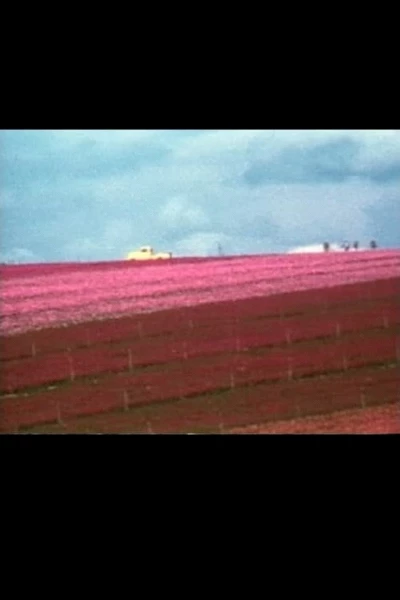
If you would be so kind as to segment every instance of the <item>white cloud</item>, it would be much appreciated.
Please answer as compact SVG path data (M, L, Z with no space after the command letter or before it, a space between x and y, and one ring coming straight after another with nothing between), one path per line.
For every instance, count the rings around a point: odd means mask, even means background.
M290 243L291 238L313 239L317 236L322 238L357 239L369 238L371 225L368 219L365 209L379 201L381 193L375 186L355 181L343 184L322 184L318 185L306 184L280 185L268 185L258 188L254 196L259 198L258 204L261 216L268 218L279 230L281 236Z
M360 147L358 156L356 160L356 167L367 173L370 169L383 167L395 161L398 163L400 162L400 131L392 131L383 131L375 132L363 138L363 143Z
M37 263L41 262L41 258L30 250L26 248L14 248L9 251L0 252L0 262L11 263Z
M55 144L64 145L67 147L72 147L87 141L94 142L103 146L116 146L129 145L155 138L160 133L156 130L148 130L145 129L141 130L52 130L52 136Z
M100 260L104 257L104 247L101 240L97 241L89 238L80 238L71 241L63 246L63 250L67 259L71 261Z
M15 194L13 191L4 189L5 188L0 187L0 208L3 209L11 207L15 204Z
M187 228L199 228L208 224L208 219L204 211L201 207L191 204L186 198L177 196L169 199L161 210L159 216L159 220L162 226L175 229L176 228L182 229Z
M223 163L227 160L235 160L248 157L249 152L260 155L263 159L270 158L278 154L284 149L290 147L300 148L307 147L313 147L317 145L345 138L354 140L372 148L378 148L384 145L399 149L400 145L399 131L394 130L218 130L205 132L201 135L183 140L173 153L173 159L185 162L193 162L202 161L208 164L218 164Z
M182 256L214 256L218 255L218 244L221 244L222 248L228 243L230 243L230 237L224 234L215 232L198 232L181 239L175 245L177 255Z
M211 157L217 160L221 153L236 152L247 148L248 143L253 141L259 138L263 139L273 137L275 132L259 130L218 130L214 131L208 131L203 134L196 137L187 139L174 151L174 159L197 160L199 159L206 160Z

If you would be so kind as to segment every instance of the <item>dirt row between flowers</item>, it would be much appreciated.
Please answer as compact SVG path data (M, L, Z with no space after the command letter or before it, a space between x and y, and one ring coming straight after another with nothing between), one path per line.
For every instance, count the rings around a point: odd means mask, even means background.
M356 372L340 373L304 379L266 383L238 389L232 389L185 398L174 399L169 402L122 408L113 412L75 418L60 419L57 423L47 424L19 429L28 433L227 433L234 428L262 423L265 428L267 423L273 424L277 421L300 418L314 415L325 416L338 411L359 408L363 410L371 407L395 403L399 404L399 381L396 365L377 368L359 368Z
M334 322L330 316L315 318L290 318L283 320L271 321L268 325L257 323L216 324L213 328L204 327L181 339L177 336L162 335L156 340L152 339L105 345L101 347L71 350L5 362L1 366L0 394L33 393L50 385L58 387L70 381L85 381L107 377L111 373L127 371L139 373L144 370L170 369L180 364L182 360L194 366L213 360L216 365L221 361L226 364L228 355L244 355L247 359L280 353L286 357L289 347L294 357L304 352L303 348L314 346L324 340L327 345L335 341L335 347L341 343L344 351L346 346L359 336L370 336L373 342L382 339L382 332L387 332L388 337L395 336L400 322L400 312L393 306L379 306L362 313L356 314L343 314Z
M0 397L0 430L17 426L26 426L87 414L112 411L122 406L127 407L166 402L179 398L217 392L232 388L243 388L261 383L303 378L355 369L366 366L375 366L395 363L400 357L400 341L389 328L378 331L368 331L339 340L333 338L322 343L318 341L309 344L299 343L284 347L273 347L261 354L238 353L207 357L201 361L190 359L164 365L156 370L134 372L124 371L82 381L70 381L63 385L51 386L13 395L8 395Z

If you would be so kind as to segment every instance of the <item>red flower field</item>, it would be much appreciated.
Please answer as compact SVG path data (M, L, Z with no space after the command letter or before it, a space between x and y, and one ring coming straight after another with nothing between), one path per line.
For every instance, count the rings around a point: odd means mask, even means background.
M73 432L250 433L397 432L399 419L400 301L400 250L316 255L287 255L175 260L163 265L114 263L2 266L0 341L0 432Z

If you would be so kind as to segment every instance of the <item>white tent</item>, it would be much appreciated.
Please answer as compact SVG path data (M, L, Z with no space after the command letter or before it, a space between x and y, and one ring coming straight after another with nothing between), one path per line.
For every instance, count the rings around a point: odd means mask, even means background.
M286 253L320 253L324 252L323 242L318 244L313 244L302 246L296 247L291 249ZM329 243L329 252L345 252L344 248L342 248L340 243L333 242L335 243ZM368 249L363 247L359 246L357 250L350 245L350 252L360 251L364 251Z

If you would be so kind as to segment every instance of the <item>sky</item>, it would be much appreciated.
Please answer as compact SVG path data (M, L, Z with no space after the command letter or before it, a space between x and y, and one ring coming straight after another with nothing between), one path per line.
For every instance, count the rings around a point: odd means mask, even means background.
M170 251L175 256L217 256L219 243L224 255L273 253L320 247L325 240L333 244L356 240L365 248L373 238L380 248L400 248L400 130L1 130L0 138L0 262L42 262L118 260L142 245L152 245L156 251Z

